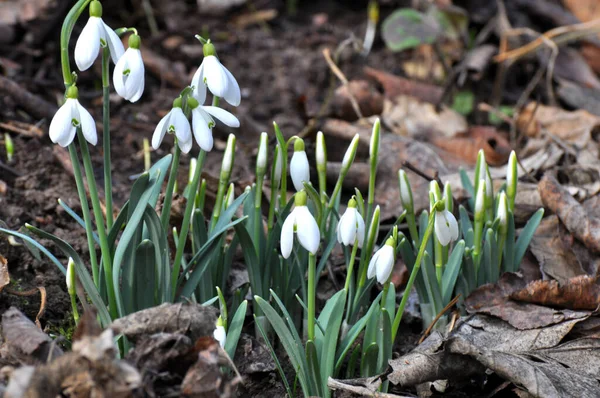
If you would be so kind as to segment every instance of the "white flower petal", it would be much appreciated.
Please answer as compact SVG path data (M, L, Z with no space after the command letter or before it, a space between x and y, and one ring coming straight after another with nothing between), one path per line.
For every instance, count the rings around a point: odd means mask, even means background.
M379 250L381 253L376 266L377 279L380 284L384 284L389 278L393 269L394 263L394 248L388 245L384 245L384 247Z
M222 348L224 348L226 340L226 332L224 327L220 325L216 327L213 333L213 335L214 339L218 341L220 344Z
M187 154L191 149L193 144L193 141L190 136L188 140L187 141L179 140L178 138L178 144L182 152Z
M356 237L356 208L348 208L340 220L339 225L342 238L342 243L346 246L353 245Z
M207 87L204 81L204 60L195 73L192 79L192 85L194 89L192 94L198 101L200 105L203 105L206 99L206 95Z
M171 112L172 116L171 115L170 125L174 126L176 138L181 142L180 147L184 153L188 153L191 148L192 141L191 128L188 120L183 113L182 108L173 108ZM186 147L187 151L183 149Z
M456 218L454 216L450 211L446 210L446 217L448 224L451 238L452 242L457 240L459 236L459 232L458 225Z
M91 66L98 56L100 48L100 42L102 26L102 22L101 18L95 17L90 17L82 31L76 43L74 54L75 61L77 66L80 71L85 71Z
M446 210L442 212L436 212L435 219L435 230L436 236L441 245L444 246L448 245L454 236L458 237L458 228L456 220L452 214Z
M382 252L378 251L376 252L375 252L370 261L367 273L367 278L371 279L376 276L376 273L377 263L381 253Z
M303 151L295 151L290 162L290 175L292 179L294 186L297 192L305 188L302 182L310 182L310 177L309 164L306 153Z
M210 114L222 122L226 125L230 127L236 128L240 126L240 122L234 115L227 111L221 108L212 106L202 106L203 110Z
M107 25L102 21L102 26L104 30L104 38L107 42L112 60L115 65L124 54L125 50L123 45L118 35Z
M226 94L225 92L224 98L227 102L233 106L238 106L241 101L241 92L238 84L235 78L225 66L222 66L223 69L228 78L228 84Z
M125 54L116 64L113 73L113 84L116 92L122 97L127 99L127 93L125 87L125 82L128 76L124 75L124 71L129 68L127 60L129 59Z
M211 55L212 56L206 56L203 61L204 67L204 71L203 71L207 86L213 95L223 98L228 91L229 78L220 62L215 56Z
M357 231L358 247L362 249L363 244L365 237L365 225L364 221L362 217L358 211L357 212L357 225L358 223Z
M296 217L296 209L294 209L288 216L285 220L282 227L281 232L280 241L280 245L282 256L287 259L290 255L292 251L293 245L294 232L294 228Z
M194 137L199 146L204 150L208 152L212 150L213 146L213 139L212 130L209 126L209 120L210 116L203 110L201 106L199 106L192 110L192 128Z
M299 241L304 248L314 255L317 253L320 241L320 232L316 221L306 206L298 206L295 210L297 214L296 217L296 224L297 226L296 231Z
M152 137L152 146L155 151L159 147L163 140L167 130L170 118L172 111L171 111L160 120L156 127Z
M131 48L130 47L122 58L127 57L127 64L130 70L129 75L125 82L125 91L127 95L125 98L131 102L136 102L139 96L134 99L134 96L139 93L140 86L144 86L144 66L140 50Z
M53 117L49 127L49 136L53 143L58 143L63 147L69 144L72 139L67 143L67 139L74 129L72 122L73 117L72 112L73 99L67 99L65 103L60 107Z
M95 145L97 144L97 134L95 122L93 118L89 112L75 100L79 115L79 119L81 126L82 132L85 138L90 144Z

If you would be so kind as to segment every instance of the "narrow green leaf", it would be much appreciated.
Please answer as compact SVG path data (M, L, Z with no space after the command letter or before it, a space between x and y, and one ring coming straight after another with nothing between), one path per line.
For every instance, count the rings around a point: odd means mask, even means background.
M322 381L319 366L319 361L315 344L312 340L308 340L305 347L306 359L308 367L308 371L309 379L314 385L314 389L310 393L311 397L313 395L320 397L326 398L328 397L323 390L322 385ZM329 392L328 388L326 391Z
M58 202L61 207L85 230L86 229L85 222L80 216L61 199L58 199ZM94 231L92 234L94 240L98 245L100 244L99 239L96 233Z
M458 276L460 272L464 254L465 244L464 240L460 240L454 247L446 265L442 278L442 302L445 306L451 301Z
M55 264L64 275L66 275L66 269L55 256L46 249L46 248L29 236L23 233L4 228L0 228L0 232L9 235L14 236L23 240L29 250L32 251L31 249L34 248L45 255L49 259Z
M325 398L331 395L327 384L328 378L333 376L337 343L344 314L344 309L346 302L346 290L340 290L327 302L326 307L332 302L330 314L322 320L326 330L326 332L321 344L321 352L319 358L322 384L324 383L322 388Z
M544 214L544 210L545 209L541 208L530 218L520 234L515 245L514 252L514 268L518 270L523 257L534 235L536 230L542 219Z
M246 316L247 306L247 300L244 300L239 306L234 315L228 327L227 332L227 336L225 346L225 350L233 361L237 346L242 330L244 322Z
M379 347L377 343L373 341L364 351L363 356L361 362L361 377L367 377L375 375L377 371L377 364L379 352Z
M133 283L135 296L135 310L139 311L145 309L150 308L157 304L154 297L155 291L152 287L156 286L156 274L155 269L156 265L154 244L149 240L145 238L138 246L136 250L134 273L134 279Z

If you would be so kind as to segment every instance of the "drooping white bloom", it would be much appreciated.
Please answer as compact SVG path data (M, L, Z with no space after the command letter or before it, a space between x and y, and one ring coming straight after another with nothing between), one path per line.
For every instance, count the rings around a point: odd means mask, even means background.
M290 174L296 191L300 191L304 189L304 182L310 183L310 172L308 159L305 150L304 141L298 137L294 143L294 153L292 156L290 163Z
M74 260L70 257L69 257L66 276L66 282L68 293L73 296L76 292L75 283L75 267Z
M224 326L220 325L217 325L213 333L213 338L219 342L221 347L224 348L226 341L226 332Z
M97 58L101 48L108 46L112 60L116 64L123 55L125 50L121 41L116 33L102 21L102 7L99 1L91 1L89 8L90 16L76 43L74 55L75 61L79 70L84 71L88 69Z
M188 104L192 110L192 128L194 137L199 146L207 152L212 150L213 146L213 137L212 130L216 123L213 116L228 126L236 128L240 126L239 120L231 113L221 108L212 106L204 106L197 102L197 99L189 98Z
M156 151L162 142L166 133L168 132L175 133L179 147L183 153L188 153L192 146L192 139L191 128L188 120L185 116L181 108L181 101L179 98L174 101L173 107L169 113L162 118L155 129L152 138L152 146Z
M435 233L438 240L442 246L446 246L452 241L458 240L459 233L457 220L451 212L447 210L441 211L436 211L435 218Z
M355 199L350 199L347 209L340 219L337 228L337 236L338 242L344 244L345 246L354 245L355 241L359 242L357 247L361 248L364 240L365 230L365 224L362 216L356 208L357 204Z
M239 86L236 80L226 67L222 65L216 55L216 51L213 44L209 41L203 48L204 58L200 66L194 75L192 81L194 88L193 94L201 104L205 102L207 86L213 95L222 98L230 104L234 106L239 106L241 99L241 95Z
M320 239L320 233L319 228L314 218L306 205L307 195L305 191L299 191L295 197L295 207L285 220L282 227L280 243L282 256L287 259L292 252L294 233L296 233L300 244L307 250L314 255L318 250Z
M85 138L90 144L97 145L97 135L95 123L91 115L78 101L78 92L77 87L73 85L67 91L67 98L65 102L59 109L54 116L50 124L49 131L49 135L53 143L58 143L61 147L66 147L73 141L78 127L80 127Z
M113 75L113 82L116 92L125 99L133 103L137 101L141 96L144 90L145 83L144 72L145 71L140 49L140 37L136 34L129 36L129 47L116 64Z
M389 238L384 246L379 249L372 257L367 272L368 279L370 279L376 276L379 283L384 284L389 279L395 263L395 242L393 238Z

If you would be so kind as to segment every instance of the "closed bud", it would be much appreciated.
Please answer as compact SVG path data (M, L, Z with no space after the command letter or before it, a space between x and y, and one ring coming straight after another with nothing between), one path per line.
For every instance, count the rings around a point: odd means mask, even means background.
M517 157L515 151L512 151L509 157L509 160L507 165L506 188L509 210L514 213L514 208L517 189L518 176L517 169Z
M346 172L347 172L350 167L354 161L356 154L359 142L359 134L356 134L353 138L343 158L342 163L342 170Z
M405 171L401 169L398 172L400 195L401 202L405 210L410 213L414 213L414 205L412 192L409 179Z
M68 261L67 271L66 276L66 282L68 293L72 296L76 294L76 282L75 267L74 260L70 257Z
M221 171L221 179L226 179L227 181L230 177L232 169L234 162L235 152L236 138L234 134L230 134L228 138L226 149L223 158L222 166Z
M506 236L508 228L508 203L507 196L505 192L501 192L499 198L499 202L498 206L497 217L499 220L499 232L502 236Z
M376 165L379 148L380 140L380 120L381 119L377 118L373 126L370 142L370 146L369 151L371 166Z
M324 134L320 131L318 131L316 139L316 156L317 170L321 172L325 172L327 167L327 155L325 142L324 138Z
M483 221L485 217L486 201L486 194L485 196L486 188L486 183L485 179L480 179L479 182L475 200L475 213L474 217L475 221L479 222Z
M453 199L451 186L450 182L446 182L444 186L444 193L443 198L446 204L446 209L451 212L453 211Z
M258 150L256 165L256 172L257 176L263 176L266 172L267 162L268 140L268 134L265 132L261 133Z

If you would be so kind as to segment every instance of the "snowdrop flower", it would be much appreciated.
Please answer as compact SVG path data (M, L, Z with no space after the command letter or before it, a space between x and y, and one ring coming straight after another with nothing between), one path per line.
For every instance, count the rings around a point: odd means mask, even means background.
M69 257L66 276L66 283L68 292L71 296L76 294L75 281L76 281L74 260L70 257Z
M116 64L123 55L125 50L121 41L116 33L102 21L102 6L99 1L95 0L90 3L89 10L90 17L76 43L74 55L75 61L80 71L85 71L91 66L98 56L101 47L103 48L108 45L113 62Z
M497 213L497 217L499 220L499 226L498 228L501 235L505 236L507 232L508 228L508 201L506 193L504 191L500 193Z
M113 75L113 81L116 92L125 99L133 103L137 101L141 96L144 90L145 81L144 80L144 64L141 56L140 45L141 41L140 36L135 33L129 37L129 47L116 64Z
M304 189L304 182L310 183L310 177L309 164L305 150L304 141L300 138L296 138L294 145L294 153L290 162L290 174L295 188L298 192Z
M75 136L77 128L80 127L85 138L91 145L97 145L97 135L95 122L90 114L78 101L78 91L77 86L73 85L67 90L65 103L61 106L54 116L50 124L49 131L49 135L53 143L58 143L60 146L65 147L71 144Z
M399 185L400 195L401 202L405 210L410 213L413 213L414 209L414 203L412 193L412 191L408 177L404 170L400 169L398 172Z
M256 173L257 177L262 176L266 173L267 167L268 138L268 134L266 132L262 132L260 137L258 150L256 164Z
M190 97L188 100L188 104L192 112L192 128L194 137L199 146L207 152L212 150L213 146L213 137L212 130L216 123L213 116L224 123L227 126L236 128L240 126L239 120L233 115L227 111L221 108L212 106L202 106L196 98Z
M394 237L389 237L386 242L385 245L376 252L371 259L367 272L368 279L370 279L376 276L379 283L382 284L386 283L390 277L395 263L395 251L396 243Z
M188 153L192 146L192 137L190 125L181 108L182 104L181 97L174 100L172 109L167 115L162 118L155 129L152 138L152 146L156 151L162 142L166 132L175 133L179 147L183 153Z
M517 164L517 159L515 151L511 151L508 162L507 167L506 186L507 198L509 202L509 207L511 211L514 211L514 205L516 196L517 188L518 177Z
M435 218L435 233L438 240L442 246L447 246L450 242L458 239L459 233L457 220L451 212L445 209L442 211L436 211Z
M316 137L316 158L317 170L320 172L326 172L327 164L327 154L325 142L324 138L324 134L319 130Z
M209 41L203 47L204 58L200 66L194 75L192 81L194 88L193 95L197 98L200 103L204 103L206 96L206 89L208 88L214 96L222 98L230 104L234 106L239 106L241 99L241 95L239 86L236 80L229 70L222 65L216 55L216 51L214 45Z
M223 325L223 322L221 317L220 316L217 320L215 329L213 333L213 335L214 339L218 341L221 347L224 348L226 341L226 333L225 329Z
M359 242L357 247L361 248L364 240L365 228L365 224L363 219L357 208L357 202L353 197L348 203L348 207L347 209L340 219L337 228L337 236L338 242L344 244L345 246L354 245L355 241Z
M307 195L305 191L301 190L295 194L295 208L287 217L282 226L280 244L283 257L287 259L290 255L292 251L294 233L297 233L300 244L314 256L317 252L320 240L320 233L319 228L314 218L306 205L307 201Z

